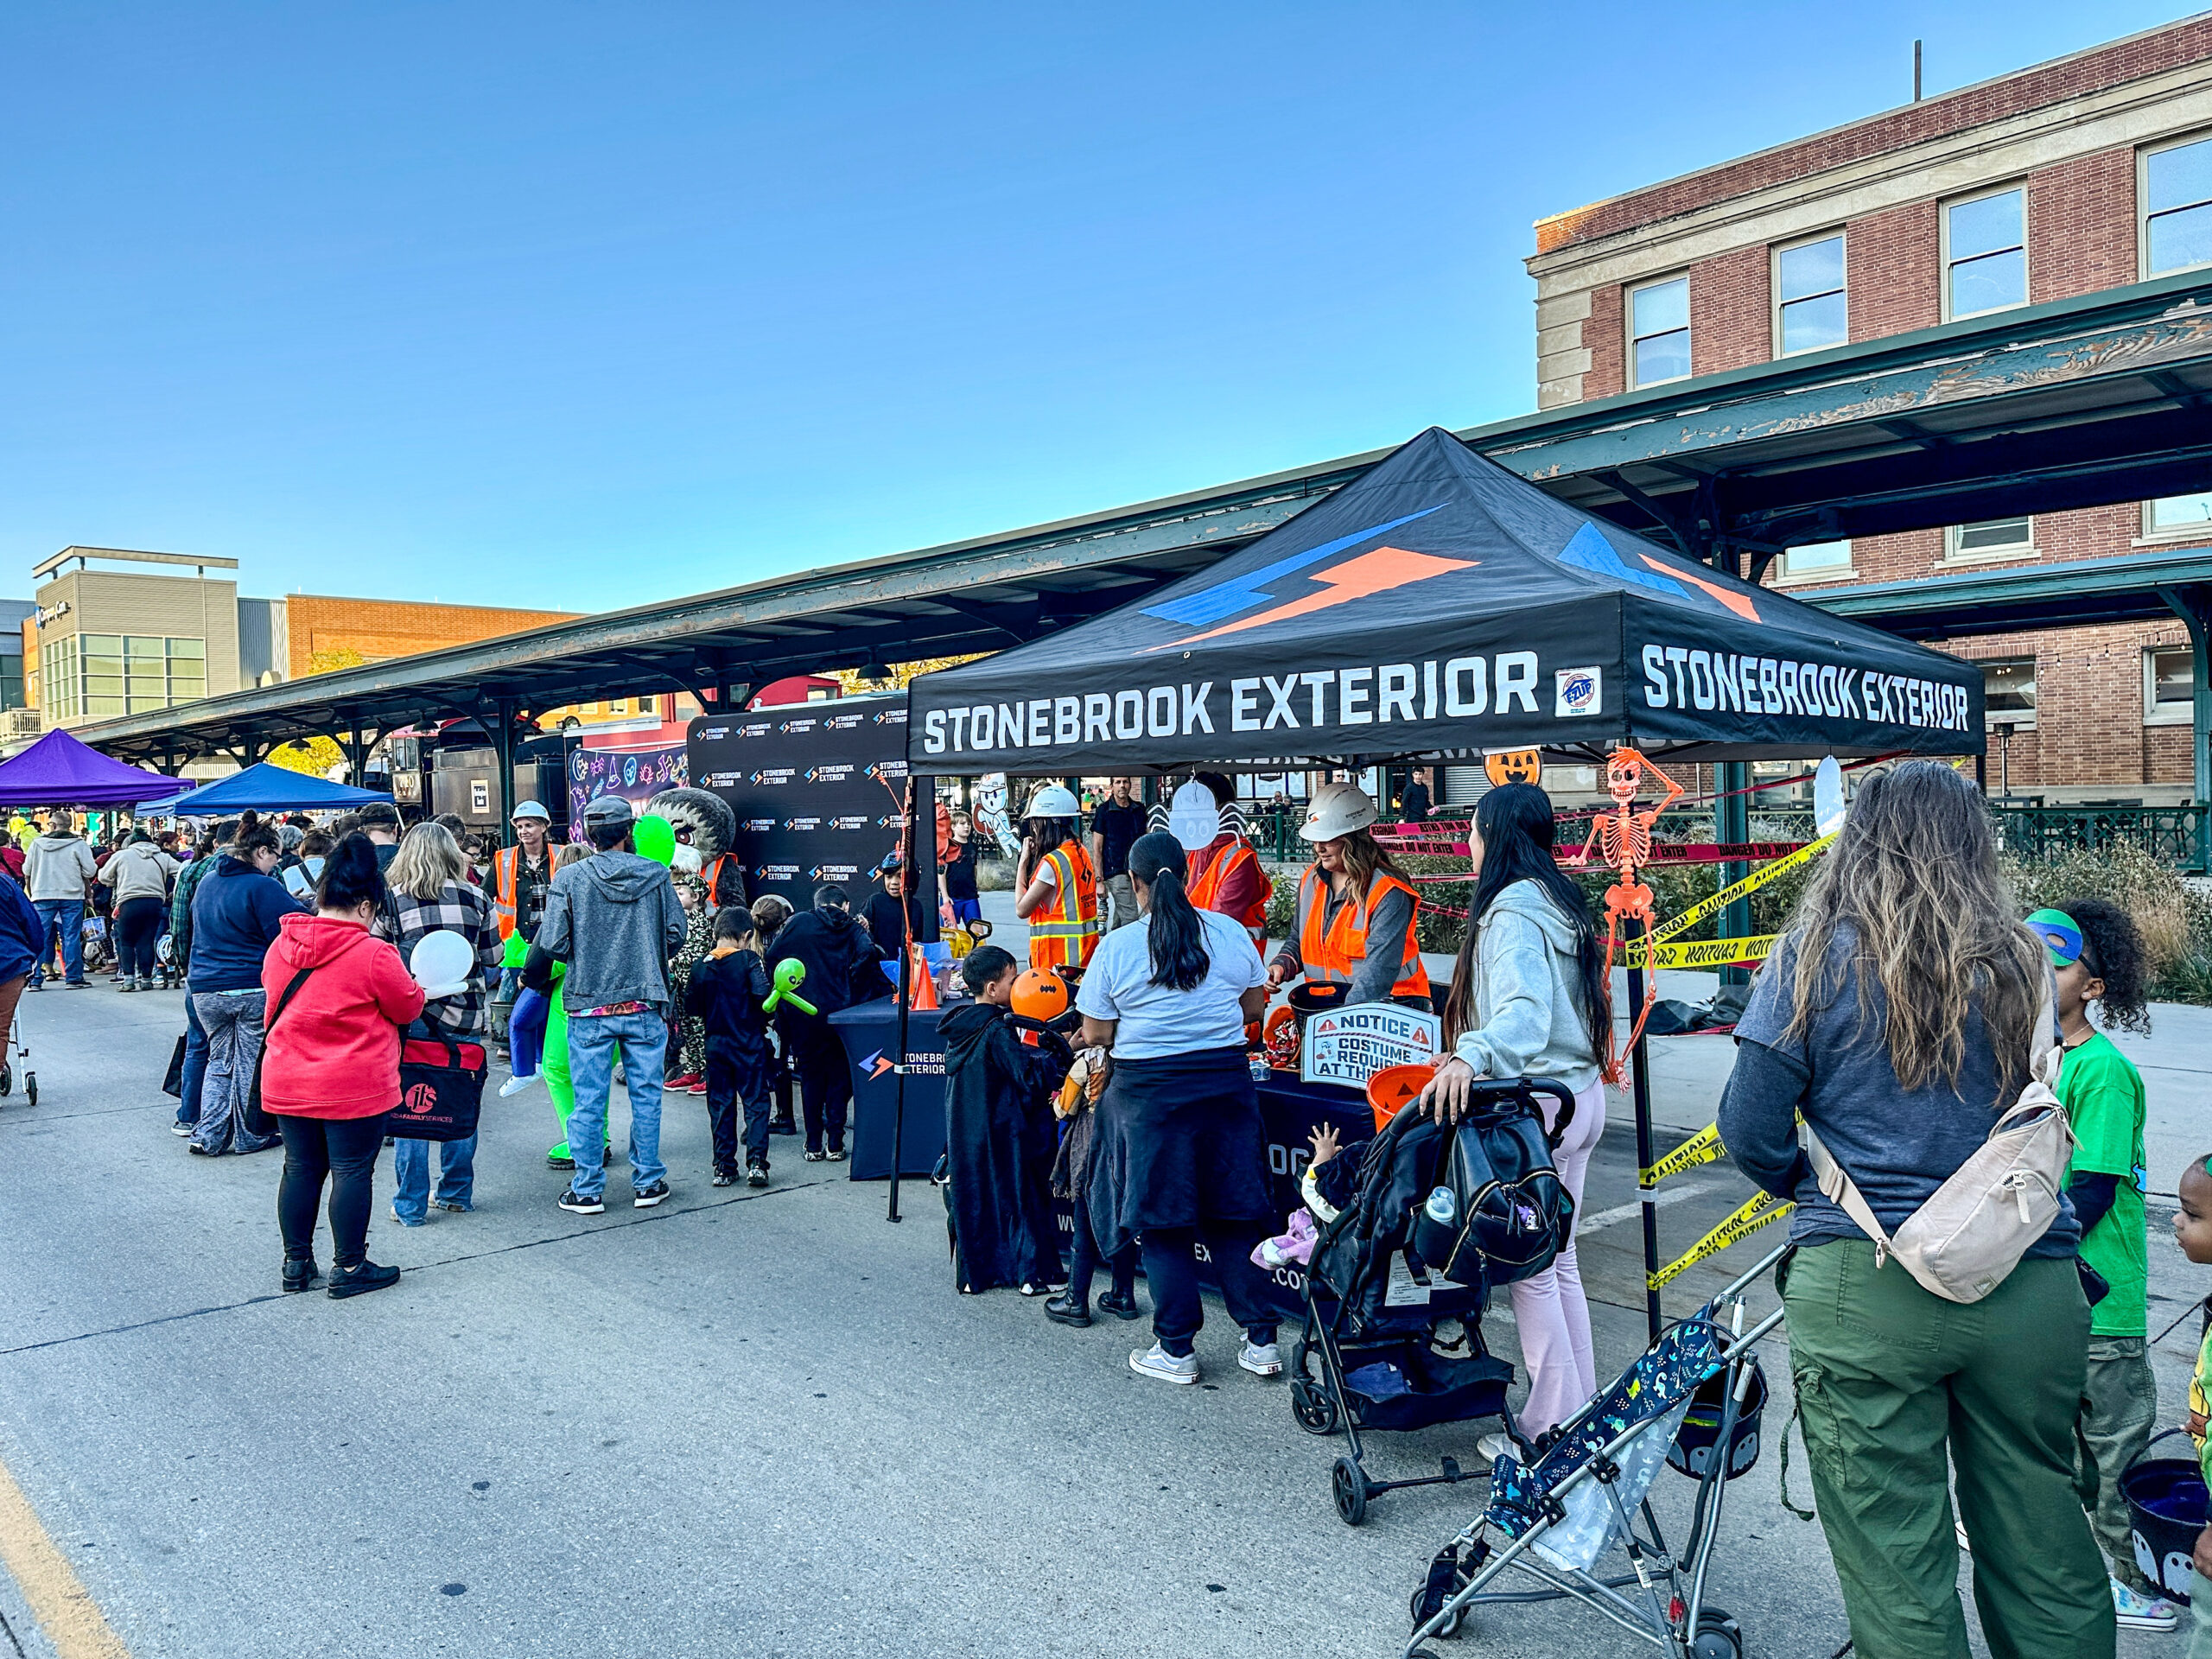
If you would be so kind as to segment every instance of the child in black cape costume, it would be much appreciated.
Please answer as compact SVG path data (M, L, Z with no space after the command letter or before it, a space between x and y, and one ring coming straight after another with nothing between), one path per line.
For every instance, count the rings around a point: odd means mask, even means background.
M954 1006L943 1014L938 1029L945 1044L948 1154L948 1222L957 1288L964 1294L1010 1285L1035 1296L1064 1281L1051 1179L1058 1136L1050 1100L1072 1061L1064 1039L1039 1023L1014 1015L1008 1002L1019 968L1007 951L986 944L962 960L961 976L976 1000ZM1023 1041L1025 1031L1038 1037L1035 1047Z

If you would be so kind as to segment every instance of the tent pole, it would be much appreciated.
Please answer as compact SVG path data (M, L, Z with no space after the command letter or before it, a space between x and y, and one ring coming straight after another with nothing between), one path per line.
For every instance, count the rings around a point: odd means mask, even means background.
M1648 1328L1651 1340L1657 1341L1662 1322L1659 1292L1651 1283L1660 1267L1654 1188L1645 1184L1642 1173L1654 1164L1651 1103L1648 1056L1648 1039L1639 1029L1630 1054L1644 1263ZM1623 919L1623 941L1630 954L1626 973L1630 1018L1633 1027L1644 1004L1646 970L1634 964L1634 952L1647 931L1643 918L1630 915Z
M1744 761L1724 762L1716 766L1715 838L1721 842L1739 844L1749 842L1749 796L1745 791L1750 782L1750 766ZM1726 939L1748 937L1752 931L1751 902L1747 896L1732 900L1722 910L1719 936ZM1731 886L1750 874L1750 865L1738 860L1723 864L1719 879L1722 887ZM1723 985L1738 985L1749 983L1749 971L1741 966L1730 965L1721 968L1719 979Z
M909 1057L909 1030L914 940L909 938L899 954L898 978L897 1062L894 1070L894 1111L887 1220L894 1224L902 1221L899 1207L906 1083ZM915 874L915 838L920 794L914 779L909 778L901 835L901 860L911 882ZM932 813L932 849L935 821Z

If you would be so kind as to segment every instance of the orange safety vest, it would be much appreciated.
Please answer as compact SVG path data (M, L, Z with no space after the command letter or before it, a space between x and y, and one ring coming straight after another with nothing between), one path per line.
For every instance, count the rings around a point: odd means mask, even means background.
M512 936L518 924L518 891L522 849L518 843L497 849L493 861L494 884L493 906L499 936L504 940ZM544 860L550 885L556 848L550 836L545 843Z
M1214 856L1193 871L1187 886L1187 895L1194 907L1208 910L1219 909L1217 899L1225 887L1230 874L1247 863L1256 869L1259 862L1255 850L1241 837L1226 843ZM1232 917L1251 931L1264 932L1268 905L1265 896L1248 906L1245 914Z
M1030 963L1033 969L1087 968L1102 934L1095 871L1088 855L1077 842L1068 841L1047 856L1045 861L1053 868L1056 879L1052 895L1028 921Z
M1301 879L1298 900L1298 922L1300 954L1308 979L1350 985L1355 968L1370 955L1366 928L1375 904L1390 890L1402 891L1414 899L1417 918L1418 895L1407 881L1388 871L1378 869L1365 896L1339 906L1333 921L1324 929L1328 879L1318 866L1309 866ZM1409 920L1404 938L1395 944L1401 972L1392 988L1393 995L1430 996L1430 984L1421 955L1414 921Z

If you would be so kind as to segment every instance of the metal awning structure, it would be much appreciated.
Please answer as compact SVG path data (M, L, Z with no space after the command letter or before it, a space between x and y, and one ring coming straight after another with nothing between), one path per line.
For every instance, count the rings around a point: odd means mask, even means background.
M2212 272L2197 272L1662 386L1458 434L1472 447L1568 502L1705 557L1758 569L1782 548L1810 541L2152 497L2212 487ZM1382 450L1125 508L626 610L92 725L78 734L111 755L164 765L222 752L245 762L302 734L372 734L438 718L538 712L569 702L666 691L749 688L792 673L1004 649L1127 603L1269 531L1381 458ZM2129 560L2001 573L2050 595ZM1874 588L1819 598L1869 622L1891 626ZM1931 582L1890 594L1900 619ZM2062 597L2043 601L2070 621L2088 620ZM2146 583L2142 571L2096 579Z

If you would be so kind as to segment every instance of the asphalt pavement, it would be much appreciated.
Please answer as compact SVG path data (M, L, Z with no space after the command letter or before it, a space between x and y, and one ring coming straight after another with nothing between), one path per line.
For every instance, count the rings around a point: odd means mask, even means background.
M1070 1332L1014 1293L956 1296L937 1195L909 1184L903 1224L887 1223L883 1185L849 1183L779 1138L769 1190L711 1188L703 1103L672 1099L664 1139L675 1198L637 1212L619 1173L603 1218L565 1216L543 1155L556 1130L543 1093L487 1101L474 1212L404 1231L390 1219L385 1158L370 1249L406 1270L396 1288L347 1302L278 1294L277 1153L210 1160L187 1156L157 1084L183 1014L176 993L120 995L104 987L27 997L22 1016L41 1099L0 1098L0 1457L129 1652L149 1659L632 1653L681 1656L1395 1654L1426 1560L1479 1503L1478 1485L1387 1495L1356 1531L1336 1519L1326 1487L1336 1446L1299 1431L1278 1383L1236 1370L1234 1331L1210 1305L1203 1388L1178 1390L1127 1370L1147 1327L1109 1320ZM1789 1396L1777 1346L1765 1455L1732 1490L1707 1595L1741 1619L1752 1654L1827 1656L1846 1639L1840 1604L1818 1531L1780 1509L1775 1450ZM1617 1096L1584 1206L1602 1371L1623 1367L1643 1345L1641 1263L1628 1110ZM1530 1606L1491 1612L1446 1651L1584 1656L1648 1651L1582 1610ZM2149 1067L2158 1146L2189 1144L2212 1047L2212 1014L2163 1008ZM1658 1046L1659 1117L1672 1133L1708 1122L1729 1044L1691 1037ZM1751 1189L1723 1163L1691 1173L1662 1219L1678 1252ZM1373 1440L1375 1467L1407 1472L1445 1452L1474 1462L1471 1426ZM2153 1251L2154 1326L2210 1287L2161 1243ZM55 1652L2 1573L0 1654ZM2158 1350L2164 1416L2177 1419L2193 1336L2184 1328ZM1669 1287L1676 1313L1778 1227ZM1663 1523L1681 1528L1690 1486L1663 1473L1654 1496ZM2126 1638L2126 1654L2179 1653L2183 1638ZM1494 1345L1514 1356L1510 1313L1489 1319Z

